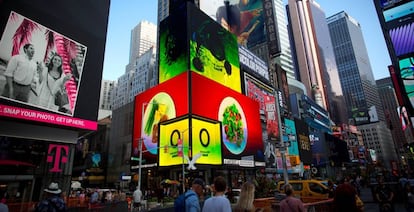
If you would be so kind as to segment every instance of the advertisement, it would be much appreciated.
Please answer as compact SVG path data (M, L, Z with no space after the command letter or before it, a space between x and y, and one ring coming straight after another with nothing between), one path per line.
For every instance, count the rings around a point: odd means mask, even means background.
M99 100L105 42L109 9L109 1L97 5L89 2L77 1L55 5L50 5L45 2L34 2L5 0L0 2L0 102L1 108L0 115L18 119L34 121L77 128L94 130L98 127L96 122ZM90 18L90 11L94 11L93 18ZM55 18L57 17L74 17L72 18ZM68 7L72 10L62 9ZM93 24L94 30L90 29Z
M411 1L400 5L383 11L384 18L386 25L395 53L397 57L403 57L414 52L414 42L412 38L414 35L414 31L412 30L414 26L414 1Z
M188 86L187 79L188 73L183 73L175 78L150 89L149 89L135 97L134 123L133 130L133 136L131 157L139 157L139 144L141 140L142 142L143 158L145 158L147 163L156 163L158 155L158 143L159 123L176 118L177 117L182 116L188 113Z
M273 88L263 83L251 76L245 73L244 75L245 83L245 92L246 96L258 102L259 104L261 117L265 117L263 121L266 123L266 130L267 140L271 140L274 143L280 141L277 112L276 107L276 100L274 94Z
M285 131L283 134L283 138L284 142L289 142L290 144L290 146L288 148L288 152L290 156L299 156L299 151L297 138L295 122L292 120L285 118L284 121L285 127Z
M414 57L410 57L399 60L400 78L402 82L403 86L403 89L405 92L406 99L408 99L410 104L410 108L414 108Z
M192 109L192 113L204 117L222 122L222 138L224 146L223 149L223 159L240 159L244 156L254 156L255 161L264 161L263 150L263 144L260 118L259 111L260 111L258 102L247 97L202 76L195 73L191 73L192 87L191 101Z
M242 1L236 0L227 1L219 0L200 0L200 9L218 23L222 25L226 29L237 36L237 42L241 45L249 48L266 42L265 19L265 12L263 8L263 1L261 0Z
M268 81L270 80L268 67L266 63L249 50L242 46L239 46L239 53L240 67L243 71L254 75L254 74L258 75L262 77L266 80Z
M160 148L159 155L159 166L166 166L188 164L188 169L194 169L196 164L222 165L221 145L220 122L209 120L197 117L190 118L189 116L185 116L164 123L160 123L160 135L159 144Z
M297 136L299 152L300 160L306 165L311 165L312 163L312 152L308 126L304 121L295 118L295 125L297 132Z
M183 7L176 11L160 23L159 56L159 82L162 83L178 75L183 72L190 70L202 75L236 91L241 92L239 60L237 40L234 35L230 33L202 12L192 4L187 3L187 8ZM181 23L189 23L186 25Z

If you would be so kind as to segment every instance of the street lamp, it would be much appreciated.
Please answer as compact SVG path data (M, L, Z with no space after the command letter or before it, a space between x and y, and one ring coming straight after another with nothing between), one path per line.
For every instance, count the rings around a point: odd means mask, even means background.
M185 169L184 152L184 133L190 129L191 128L188 128L182 131L180 131L181 137L179 140L178 144L178 148L180 148L180 144L181 142L182 159L182 183L183 181L182 185L183 193L185 192ZM189 151L189 146L188 149Z
M280 142L280 146L279 148L281 153L283 170L284 181L285 185L288 184L288 175L286 161L286 155L285 157L286 150L285 141L284 143L283 136L284 128L282 124L281 118L280 107L279 95L277 94L277 90L274 90L274 94L276 103L276 110L277 114L278 122L279 129L283 129L279 132Z

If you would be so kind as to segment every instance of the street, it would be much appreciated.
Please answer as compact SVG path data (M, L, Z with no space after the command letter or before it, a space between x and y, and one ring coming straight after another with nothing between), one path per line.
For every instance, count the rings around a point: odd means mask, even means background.
M361 189L361 193L360 197L361 199L364 203L364 212L378 212L379 210L378 203L374 201L371 191L372 190L368 187L365 187ZM406 211L403 204L398 202L394 204L395 212L402 212Z

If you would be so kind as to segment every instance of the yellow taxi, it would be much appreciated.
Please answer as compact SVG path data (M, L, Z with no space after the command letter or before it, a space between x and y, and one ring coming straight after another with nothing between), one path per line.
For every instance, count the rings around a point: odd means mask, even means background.
M322 181L316 180L289 180L288 184L291 184L294 190L294 196L298 197L299 198L305 203L314 202L328 199L329 194L329 190L328 187L323 184ZM284 181L280 181L277 185L277 191L281 193L284 193Z

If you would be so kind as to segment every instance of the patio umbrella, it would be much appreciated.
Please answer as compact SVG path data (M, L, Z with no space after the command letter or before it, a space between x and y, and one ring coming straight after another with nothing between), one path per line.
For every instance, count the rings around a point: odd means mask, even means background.
M78 181L72 181L71 186L72 189L75 190L83 188L82 187L80 182Z

